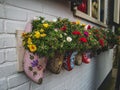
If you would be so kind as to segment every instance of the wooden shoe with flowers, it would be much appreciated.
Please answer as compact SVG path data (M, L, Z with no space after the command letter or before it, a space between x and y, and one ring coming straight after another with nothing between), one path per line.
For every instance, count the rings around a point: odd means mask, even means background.
M86 63L86 64L90 63L91 59L88 57L86 53L83 53L82 56L82 62Z
M25 53L24 60L24 70L27 76L35 82L39 84L43 83L42 82L43 76L45 75L43 75L45 70L47 61L46 57L43 57L39 58L38 55L35 54L34 56L34 54L29 52L30 51L26 51Z
M46 68L47 61L46 57L43 57L39 58L38 55L31 53L32 52L36 51L37 48L36 47L33 43L32 45L32 42L30 38L29 37L27 43L29 43L28 48L29 48L29 52L28 50L25 51L24 60L24 71L25 73L30 79L39 84L43 82L42 81L44 75L43 75ZM29 21L29 23L27 23L25 30L25 32L31 32L32 30L32 25Z

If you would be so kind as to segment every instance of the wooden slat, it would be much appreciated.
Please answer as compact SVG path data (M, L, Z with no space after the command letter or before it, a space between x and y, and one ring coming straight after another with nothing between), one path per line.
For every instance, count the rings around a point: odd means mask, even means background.
M103 27L107 27L107 25L103 23L92 17L91 17L88 15L78 10L76 9L78 8L74 8L75 10L74 15L76 16L84 19L94 23Z
M17 68L18 72L22 72L23 70L23 60L25 51L23 46L22 45L22 40L21 36L24 31L22 30L17 30L16 32L16 36L17 46L16 50L17 48Z

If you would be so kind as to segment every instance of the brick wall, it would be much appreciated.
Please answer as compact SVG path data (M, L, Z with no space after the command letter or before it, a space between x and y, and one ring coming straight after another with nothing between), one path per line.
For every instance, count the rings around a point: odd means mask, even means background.
M17 58L16 51L16 43L15 34L16 30L23 30L25 26L26 23L35 16L43 16L47 18L45 19L51 20L57 17L69 18L71 20L75 20L79 18L75 18L70 10L70 5L68 1L66 0L0 0L0 90L95 90L102 82L111 68L111 56L108 60L106 57L106 63L104 59L100 59L104 54L99 57L97 57L93 58L91 63L87 65L85 64L80 65L82 66L76 66L73 70L69 72L63 69L61 73L58 75L53 74L48 71L46 71L44 81L43 79L43 84L39 85L38 85L33 82L22 73L18 73L17 71L16 56ZM107 68L102 72L101 64L103 64L103 68ZM87 21L81 20L81 22L88 23ZM100 66L98 68L97 66L98 70L97 69L96 71L96 65ZM108 53L105 55L109 54L109 51L105 53ZM97 72L100 75L96 75ZM109 61L109 65L105 66L107 65ZM99 73L100 72L101 72L103 73ZM96 79L97 76L97 80Z

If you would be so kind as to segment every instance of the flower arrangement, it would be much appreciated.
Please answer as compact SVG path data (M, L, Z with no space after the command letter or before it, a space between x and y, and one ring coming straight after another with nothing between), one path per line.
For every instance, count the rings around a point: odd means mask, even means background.
M82 53L88 50L97 50L108 46L108 43L112 43L111 40L111 35L113 35L113 33L106 31L102 29L98 29L90 26L91 25L80 24L80 21L72 22L66 18L64 19L59 18L53 21L50 21L46 20L42 17L36 17L32 22L32 32L27 33L23 33L22 37L23 39L23 45L25 48L26 49L33 53L35 53L39 55L40 56L45 56L52 57L54 56L56 52L63 53L68 50L76 50Z

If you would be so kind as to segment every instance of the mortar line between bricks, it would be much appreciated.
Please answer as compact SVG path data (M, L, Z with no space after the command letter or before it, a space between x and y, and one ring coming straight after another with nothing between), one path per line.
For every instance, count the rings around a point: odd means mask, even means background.
M11 49L16 49L16 47L7 47L5 48L0 48L0 50L4 50Z

